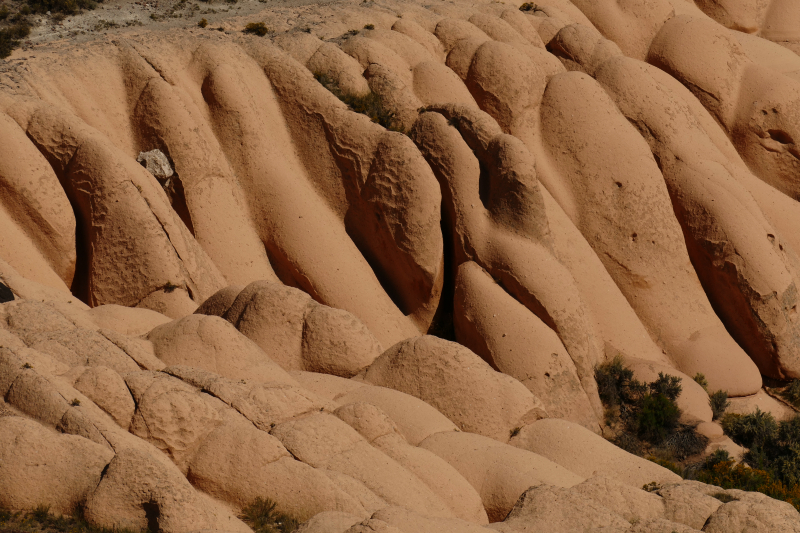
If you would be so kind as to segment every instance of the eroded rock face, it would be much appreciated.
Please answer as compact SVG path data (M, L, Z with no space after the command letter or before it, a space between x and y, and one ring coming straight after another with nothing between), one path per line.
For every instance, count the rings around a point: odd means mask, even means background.
M793 413L764 390L761 375L780 380L800 378L799 243L800 10L792 0L646 0L539 0L527 11L505 3L393 0L380 8L369 3L270 7L258 15L273 32L268 39L242 34L240 18L221 21L227 31L210 33L173 26L83 42L16 53L0 72L0 506L25 511L43 503L64 514L80 502L93 525L181 533L196 531L247 532L238 512L259 497L272 499L279 510L302 519L305 533L539 531L800 531L800 515L791 506L764 496L690 482L601 438L603 411L594 375L596 365L619 355L646 382L663 372L683 379L680 408L716 446L742 453L711 420L707 391L691 378L702 372L711 391L727 390L735 413L767 408L781 419Z

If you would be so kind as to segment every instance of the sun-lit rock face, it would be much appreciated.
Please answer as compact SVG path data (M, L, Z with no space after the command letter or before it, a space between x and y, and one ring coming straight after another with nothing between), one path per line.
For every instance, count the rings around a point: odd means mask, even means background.
M14 52L0 76L0 509L30 510L41 504L63 514L80 504L88 521L98 526L186 533L199 530L247 532L239 512L260 497L304 522L305 533L551 531L800 531L800 514L787 504L759 495L690 482L603 439L605 413L595 376L596 366L619 356L639 380L654 381L661 372L682 378L681 411L716 448L739 450L712 420L708 392L727 390L737 413L760 407L783 419L791 412L762 388L762 379L800 379L800 55L800 9L793 0L645 0L541 0L534 4L393 1L346 2L272 7L258 15L273 32L264 37L242 33L247 17L228 17L222 32L195 28L117 30L111 38Z

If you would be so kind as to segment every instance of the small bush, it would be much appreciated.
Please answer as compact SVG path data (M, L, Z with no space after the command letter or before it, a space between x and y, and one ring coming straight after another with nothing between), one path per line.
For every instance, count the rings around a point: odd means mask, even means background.
M682 475L682 468L676 464L666 459L659 458L654 456L648 456L646 459L673 472L680 476Z
M510 432L510 438L513 438L517 436L520 432L522 428L520 427L514 427Z
M395 114L385 109L381 98L378 94L371 92L366 95L353 95L344 93L335 80L324 74L318 73L314 73L315 79L328 90L354 111L365 115L388 130L393 131L403 132L402 126L397 119Z
M374 24L365 24L363 28L367 30L374 30L375 28Z
M256 35L260 37L264 37L266 35L271 32L263 22L254 22L252 23L248 23L243 31L243 33Z
M9 16L10 15L10 11L7 6L4 3L0 8L0 21L6 20Z
M633 378L633 371L629 368L624 366L621 357L617 356L611 361L598 365L595 369L595 376L601 401L607 406L617 406L627 403L634 403L641 399L646 391L646 386Z
M79 399L75 398L70 403L71 406L76 407L81 405L81 403Z
M794 380L784 389L779 393L782 398L795 407L800 408L800 380Z
M264 499L259 497L249 505L244 508L240 517L243 521L253 529L255 533L290 533L296 530L299 526L299 521L293 517L277 510L277 504L269 499Z
M658 377L655 381L648 385L652 395L661 395L672 401L676 401L682 390L681 383L682 379L676 376L666 375L662 372L659 372Z
M620 448L632 454L639 456L643 455L645 446L643 442L635 435L629 432L625 431L612 440L613 443Z
M654 481L643 485L642 490L646 491L647 492L655 492L659 490L661 490L662 486L658 483Z
M708 391L708 382L703 373L698 373L693 377L694 381L700 385L705 391Z
M180 286L172 283L173 282L168 282L164 285L163 289L165 293L170 293L174 291L176 289L180 288Z
M642 403L638 418L638 433L639 437L652 444L658 444L662 442L669 436L670 432L676 428L680 415L680 411L675 402L668 397L662 394L654 394L645 396Z
M758 407L755 412L747 415L729 414L725 415L722 420L722 426L725 433L729 436L738 444L747 448L762 447L767 443L773 441L777 437L778 425L773 416L769 413L762 412Z
M67 15L71 15L79 12L83 10L94 10L97 6L96 0L27 0L27 5L32 13L45 13L49 11L52 13L63 13Z
M540 9L535 3L526 3L528 2L524 3L520 6L519 10L525 12L534 12Z
M198 22L197 26L201 28L205 28L208 26L208 22L207 19L203 18Z
M27 37L30 33L31 27L26 21L21 20L4 29L0 30L0 59L8 57L16 47L18 47L21 40Z
M728 397L727 391L716 391L709 396L709 402L712 412L712 419L715 420L722 418L730 404Z
M359 30L351 29L352 30L348 30L344 35L345 37L350 36L354 36L359 34L360 33Z
M26 362L22 366L23 369L31 369L34 367L31 364Z
M686 425L681 425L678 429L664 440L662 447L666 450L675 458L682 461L687 458L704 452L708 445L709 441L708 437L700 434L696 431L696 426Z

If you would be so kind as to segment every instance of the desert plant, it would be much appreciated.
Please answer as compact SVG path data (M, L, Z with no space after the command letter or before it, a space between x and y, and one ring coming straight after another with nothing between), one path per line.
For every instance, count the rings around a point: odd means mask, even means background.
M716 391L709 396L709 402L712 412L712 419L715 420L722 418L730 404L728 397L727 391Z
M22 365L23 370L24 369L31 369L34 367L29 363L27 362Z
M696 431L696 425L691 425L681 424L676 431L669 435L663 442L662 447L669 452L671 456L681 461L689 457L703 453L708 445L709 441L708 437L700 434Z
M534 3L529 3L527 2L522 4L519 8L520 11L527 12L534 12L541 9Z
M0 21L6 20L9 16L11 12L8 7L4 3L0 8Z
M372 23L368 24L365 24L363 28L367 30L371 30L375 29L375 28L374 24L370 24Z
M648 456L646 459L673 472L679 475L682 475L682 468L676 464L666 459L661 458L653 456Z
M168 282L164 285L163 289L165 293L170 293L177 289L181 287L171 282Z
M703 373L698 373L694 376L693 380L701 386L704 390L708 391L708 382Z
M277 504L271 500L258 497L252 503L243 509L240 518L252 528L255 533L289 533L295 531L299 526L299 521L293 517L277 510Z
M773 416L769 413L763 412L757 406L755 412L747 415L732 414L730 413L725 415L722 420L723 431L733 440L738 444L747 448L762 447L775 440L778 432L778 425Z
M27 37L30 33L31 27L24 19L16 22L0 31L0 59L4 58L9 56L15 48L19 46L21 40Z
M639 456L643 455L644 451L644 444L637 436L627 431L624 431L612 440L613 443L620 448L632 454Z
M205 28L208 26L208 22L207 19L203 18L198 22L197 26L201 28Z
M325 74L317 72L314 75L319 83L343 102L352 110L358 113L363 114L390 131L403 131L402 126L397 119L394 113L389 111L384 108L382 98L378 94L371 92L365 95L352 95L343 91L335 80Z
M55 13L62 13L69 15L77 13L83 10L92 10L96 8L98 2L94 0L27 0L27 5L33 13L44 13L48 12Z
M658 444L664 441L677 426L678 420L680 416L680 410L672 399L660 393L646 395L643 399L637 420L638 424L638 433L639 437L652 444Z
M256 35L262 37L266 35L272 31L262 22L251 22L246 25L243 33Z
M652 395L662 395L674 402L678 397L682 390L681 384L682 379L678 377L664 374L663 372L659 372L658 377L655 381L650 383L648 386Z
M784 389L779 393L782 398L792 405L796 407L800 408L800 380L794 380Z
M637 401L646 390L645 385L633 378L633 371L624 365L621 357L617 356L610 361L601 364L596 367L594 372L601 400L605 405L616 406Z
M81 405L81 401L79 399L75 398L70 402L70 404L71 406L76 407Z

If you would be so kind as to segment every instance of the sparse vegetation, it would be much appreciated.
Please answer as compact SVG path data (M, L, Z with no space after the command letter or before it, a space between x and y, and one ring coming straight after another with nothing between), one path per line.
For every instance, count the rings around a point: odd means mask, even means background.
M76 505L70 515L56 516L50 512L49 506L39 505L34 510L27 512L13 512L0 507L0 531L18 533L147 533L145 532L137 532L127 529L111 529L93 526L85 519L82 505Z
M9 26L0 30L0 59L8 57L15 48L19 46L21 40L25 38L30 34L31 26L25 19L19 19Z
M70 403L71 406L76 407L81 405L81 403L79 399L75 398Z
M514 427L510 432L510 438L513 438L517 436L520 432L522 428L520 427Z
M360 33L359 30L353 29L351 29L344 34L344 37L350 36L354 36L359 34Z
M365 24L363 28L367 30L371 30L375 29L375 28L374 24Z
M709 404L712 410L712 419L715 420L722 418L730 404L728 397L727 391L716 391L709 396Z
M794 380L785 388L778 393L782 398L795 407L800 409L800 380Z
M694 381L700 385L707 393L708 390L708 382L703 373L698 373L693 377Z
M647 383L636 380L631 369L625 366L621 358L618 357L595 368L595 375L601 400L606 408L605 422L611 432L610 440L623 449L635 455L645 456L677 472L682 473L682 467L676 463L702 453L708 444L708 438L697 433L694 425L679 424L681 412L676 402L682 390L680 378L660 373L655 381Z
M180 288L180 286L172 283L173 282L168 282L164 285L163 289L165 293L170 293L174 291L176 289Z
M120 26L116 22L112 21L103 20L101 19L95 24L94 29L96 31L101 31L116 28Z
M534 3L530 3L526 2L527 3L523 3L520 7L519 10L525 12L531 12L540 11L541 9L538 5Z
M320 73L314 73L315 79L334 95L356 112L365 115L375 122L389 130L403 132L402 124L397 119L395 114L385 109L381 97L377 94L373 92L363 96L357 95L352 95L341 90L338 84L335 80L324 74Z
M262 22L251 22L253 23L248 23L243 31L243 33L256 35L262 37L266 35L272 31Z
M31 369L33 368L31 364L26 362L22 366L23 369Z
M201 28L205 28L208 26L208 22L207 19L203 18L198 22L197 26Z
M300 524L299 520L292 516L277 510L277 504L269 499L264 499L259 497L249 505L243 509L240 518L252 528L255 533L290 533L296 530Z
M55 13L62 13L67 15L71 15L79 12L83 10L92 10L97 7L98 1L92 0L27 0L27 5L33 13L44 13L48 12Z

